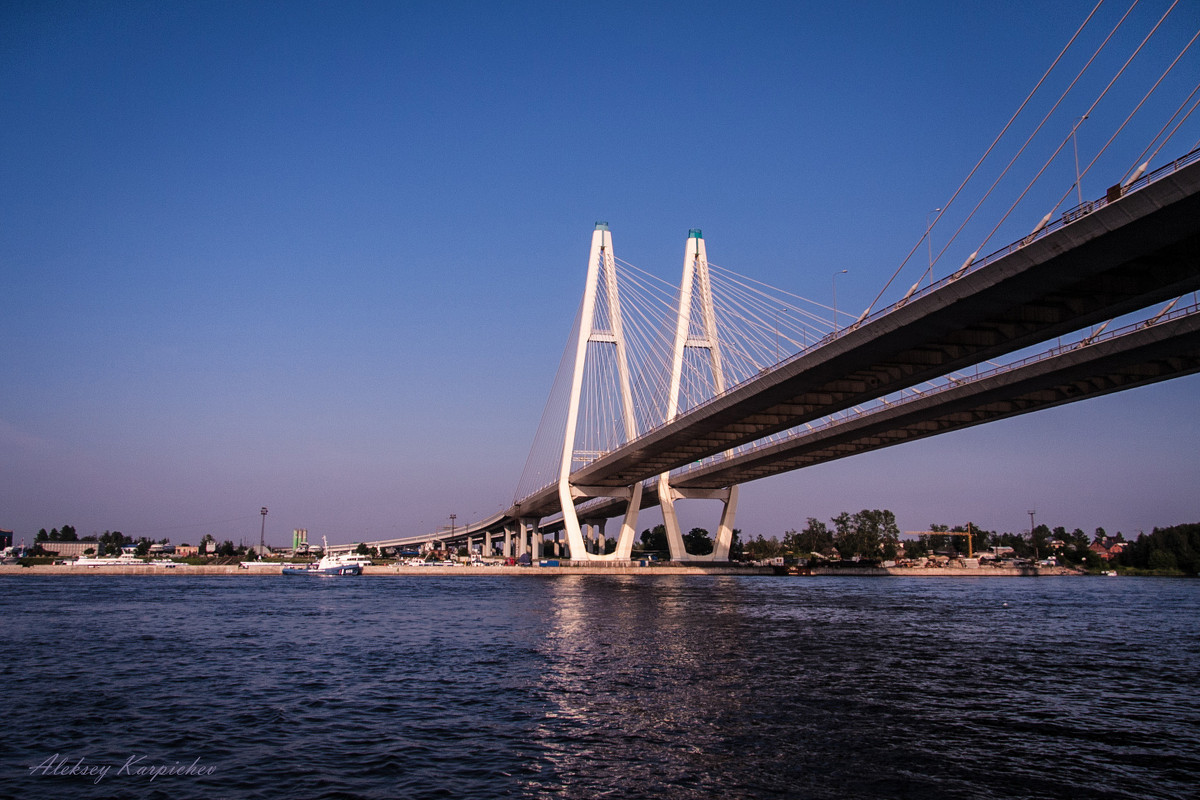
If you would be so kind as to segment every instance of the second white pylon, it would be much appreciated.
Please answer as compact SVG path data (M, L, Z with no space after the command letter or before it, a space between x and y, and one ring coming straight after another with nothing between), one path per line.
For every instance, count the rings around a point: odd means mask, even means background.
M699 229L691 229L685 249L665 421L669 423L680 414L680 393L687 350L707 351L714 395L723 393L726 387L715 308L704 239ZM676 561L689 560L728 561L738 498L738 486L734 485L721 490L706 490L699 492L683 492L670 486L669 473L659 475L657 487L671 559ZM713 552L707 555L691 555L687 553L674 502L686 497L722 500L723 507Z

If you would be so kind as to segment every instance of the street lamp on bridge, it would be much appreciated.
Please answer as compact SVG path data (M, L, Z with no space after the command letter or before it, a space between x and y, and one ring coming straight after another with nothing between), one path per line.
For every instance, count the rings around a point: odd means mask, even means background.
M837 275L848 273L848 269L843 269L834 273L832 281L833 289L833 332L836 336L838 330L837 315L836 282Z

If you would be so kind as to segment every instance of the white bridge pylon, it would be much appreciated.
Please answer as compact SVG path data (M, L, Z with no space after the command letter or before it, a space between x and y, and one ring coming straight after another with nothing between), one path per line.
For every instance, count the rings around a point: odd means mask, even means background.
M642 495L642 482L617 490L598 487L582 487L573 485L570 480L571 467L575 459L575 446L585 367L589 344L614 347L615 351L625 442L637 437L637 431L626 345L623 327L611 233L606 223L598 222L593 232L585 290L581 312L559 478L558 493L563 512L563 521L572 560L630 560ZM615 496L629 499L614 553L604 554L603 537L597 554L587 552L575 505L575 500L602 496ZM607 304L607 325L597 316L597 294L604 293Z
M665 422L672 422L679 414L679 399L686 354L688 350L707 351L715 394L721 394L726 388L711 282L704 240L700 229L691 229L686 244L675 335L673 344L671 373ZM658 477L657 488L672 560L701 560L728 561L739 488L735 485L721 490L684 493L670 486L669 473L664 472ZM723 508L713 552L705 556L687 554L674 502L685 497L722 500ZM693 311L698 313L698 319L692 320Z
M611 348L615 362L624 438L627 443L638 436L637 424L611 235L607 223L597 223L592 239L587 277L581 310L558 481L558 493L571 560L592 561L627 561L631 555L643 490L642 481L627 487L596 487L575 485L571 480L572 465L582 457L575 451L589 346ZM677 311L665 421L669 422L680 414L680 394L688 352L706 352L714 390L718 395L726 387L704 240L699 229L689 230ZM737 486L715 491L681 492L671 486L667 472L656 480L672 560L728 560L737 501ZM700 556L687 554L674 503L686 497L723 500L724 506L712 555ZM599 522L598 553L588 553L575 502L594 497L617 497L629 501L613 554L604 554L603 522Z

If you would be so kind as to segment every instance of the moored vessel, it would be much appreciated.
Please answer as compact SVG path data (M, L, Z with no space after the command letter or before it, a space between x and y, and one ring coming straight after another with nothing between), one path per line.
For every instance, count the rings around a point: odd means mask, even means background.
M331 576L350 575L361 575L363 571L363 559L359 556L332 555L328 553L328 542L323 539L323 554L320 560L301 566L284 566L281 571L284 575L327 575Z

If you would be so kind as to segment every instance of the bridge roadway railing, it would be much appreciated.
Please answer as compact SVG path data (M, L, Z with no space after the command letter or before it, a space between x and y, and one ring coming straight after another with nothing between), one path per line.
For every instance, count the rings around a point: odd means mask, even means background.
M949 386L796 431L792 435L740 451L731 458L686 466L673 473L673 485L696 490L760 478L966 427L1177 377L1200 372L1200 303L1127 326L1113 332L1049 350L972 376ZM579 508L601 518L623 512L619 501L599 499ZM652 494L644 497L642 507L654 505L656 499Z
M1143 320L1075 342L1054 346L1045 351L967 375L950 378L946 384L922 390L893 400L881 399L878 405L852 412L792 431L785 436L747 446L730 458L720 454L701 465L691 464L679 468L671 473L673 478L684 479L690 474L724 462L752 456L757 452L773 447L790 440L838 427L886 409L897 408L925 400L970 384L979 382L1059 357L1065 353L1099 345L1151 327L1159 326L1200 313L1200 303L1162 313L1149 320Z

